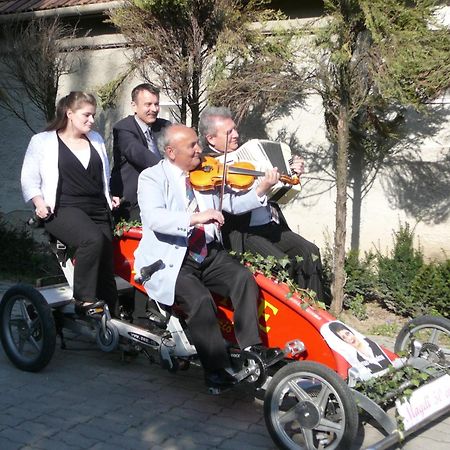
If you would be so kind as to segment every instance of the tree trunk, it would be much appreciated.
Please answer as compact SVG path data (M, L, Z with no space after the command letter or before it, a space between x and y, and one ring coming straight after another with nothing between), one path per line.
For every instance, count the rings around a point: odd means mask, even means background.
M183 97L181 100L180 113L180 121L182 124L186 124L187 120L187 102L186 98Z
M343 306L344 295L345 273L344 267L345 257L346 231L346 212L347 190L347 170L348 156L349 134L349 115L348 108L345 104L341 104L339 112L339 117L337 127L337 143L338 147L337 151L336 174L337 186L336 203L336 217L335 230L334 251L333 272L332 291L333 299L330 307L332 314L337 315L341 313Z
M359 250L360 242L361 217L362 197L363 157L363 152L355 149L355 153L352 159L351 171L351 175L353 179L352 196L352 211L351 234L351 249L357 251Z
M199 121L200 111L199 105L200 99L200 83L201 71L194 68L192 79L192 100L190 104L191 116L191 127L197 130Z

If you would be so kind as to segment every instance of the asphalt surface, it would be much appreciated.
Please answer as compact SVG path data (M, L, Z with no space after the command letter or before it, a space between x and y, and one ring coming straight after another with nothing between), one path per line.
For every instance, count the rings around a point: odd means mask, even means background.
M130 361L122 360L120 352L104 353L96 348L95 343L68 333L66 351L58 347L49 365L39 373L22 372L12 365L0 347L0 450L31 449L57 450L72 449L134 449L171 449L175 450L196 449L275 449L265 425L262 400L255 398L255 392L245 383L218 396L209 396L203 383L202 369L192 366L188 371L171 374L155 364L150 364L142 354ZM450 415L432 424L420 434L407 441L402 448L409 450L450 450ZM371 424L364 424L352 449L364 447L383 437ZM0 282L0 297L10 284Z

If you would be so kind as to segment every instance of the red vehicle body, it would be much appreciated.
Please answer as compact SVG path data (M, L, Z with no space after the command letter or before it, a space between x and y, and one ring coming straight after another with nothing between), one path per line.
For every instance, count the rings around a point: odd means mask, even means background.
M342 356L329 347L319 330L325 323L336 320L334 316L323 309L312 306L298 295L294 294L290 297L288 287L264 276L257 272L255 279L260 289L259 308L258 306L260 336L266 346L284 348L286 343L295 339L299 339L305 344L305 351L294 357L299 360L307 360L320 363L335 371L345 380L348 375L349 364ZM134 254L142 234L141 228L131 228L120 237L115 239L115 273L141 291L145 292L143 286L135 282L133 269L134 263ZM233 313L230 301L219 296L214 296L218 309L218 318L224 337L228 340L234 342L233 329ZM384 348L383 349L391 360L398 358L395 354Z

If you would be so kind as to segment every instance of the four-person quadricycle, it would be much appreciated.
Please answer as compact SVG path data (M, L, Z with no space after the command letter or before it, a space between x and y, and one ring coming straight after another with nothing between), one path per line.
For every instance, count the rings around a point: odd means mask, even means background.
M286 285L256 272L255 279L260 289L259 308L259 323L261 338L268 347L281 347L284 351L284 358L267 367L257 354L238 350L233 335L233 313L229 299L215 297L218 318L224 337L229 343L230 354L237 382L247 382L264 391L264 411L267 427L276 445L285 449L325 449L350 448L357 434L360 417L372 417L387 436L369 448L376 449L388 448L450 410L450 319L427 316L412 320L400 331L395 344L395 353L389 351L296 294L292 295ZM169 308L158 304L148 297L143 285L148 278L161 267L162 261L156 261L138 274L133 272L134 252L141 237L141 228L131 228L114 240L116 280L121 299L119 317L112 317L107 306L80 316L75 313L72 294L73 263L61 242L52 244L68 282L37 288L21 284L9 288L0 302L0 335L5 352L14 365L20 369L33 372L43 369L52 359L58 334L64 349L64 333L66 329L92 337L101 350L108 352L118 349L132 353L142 352L152 360L158 359L162 366L172 372L188 368L191 363L198 364L195 347L191 343L181 314L175 306ZM398 411L395 420L385 412L386 407L395 404ZM395 388L390 380L394 378L401 380ZM378 388L383 385L390 386L383 391Z

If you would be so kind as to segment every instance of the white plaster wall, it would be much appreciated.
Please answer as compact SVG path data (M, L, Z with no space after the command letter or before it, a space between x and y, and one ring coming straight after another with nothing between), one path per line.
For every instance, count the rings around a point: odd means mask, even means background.
M362 202L361 213L360 247L361 251L378 250L385 254L393 245L393 232L398 230L400 224L408 223L414 229L416 242L423 250L427 258L438 259L450 256L450 216L442 224L426 223L394 206L388 197L387 184L388 173L381 171L372 188ZM313 194L325 190L329 184L315 180L308 180L309 177L328 179L325 173L309 173L306 166L301 199L283 207L284 213L292 229L323 248L325 244L333 245L335 222L335 202L336 190L332 189L320 195ZM303 108L295 111L292 116L272 123L269 130L270 136L275 136L278 129L285 128L294 133L302 146L311 150L318 147L327 145L321 100L316 96L311 96ZM416 145L420 158L425 161L437 161L450 151L450 99L445 97L435 102L439 110L440 124L432 135L419 140ZM420 126L421 115L411 115L408 119L411 140L415 137ZM347 242L349 247L351 231L351 213L352 203L349 199L347 206ZM433 123L433 114L427 119ZM445 190L450 191L448 184Z
M19 121L0 111L0 212L5 213L14 210L24 209L25 205L22 199L20 187L20 172L22 162L28 142L33 133ZM42 125L36 124L38 129L44 125L42 121Z

